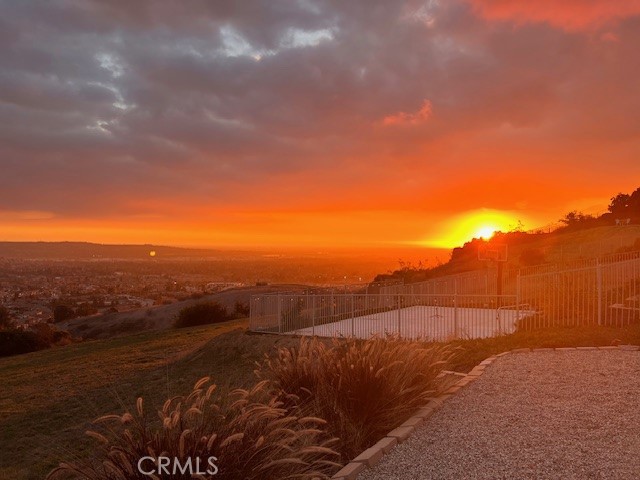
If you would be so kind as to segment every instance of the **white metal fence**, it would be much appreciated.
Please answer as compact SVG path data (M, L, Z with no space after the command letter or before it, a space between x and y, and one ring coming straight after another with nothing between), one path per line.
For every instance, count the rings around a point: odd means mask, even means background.
M457 338L482 338L515 331L520 323L535 313L524 305L518 304L516 296L456 295L392 294L329 294L253 296L251 303L251 329L255 331L289 334L327 336L348 336L367 338L373 335L398 335L404 338L436 340L442 341Z
M386 286L380 287L380 293L387 294L402 294L406 293L421 294L436 294L494 295L498 294L498 275L496 269L486 268L486 269L443 276L420 282ZM503 268L501 283L501 294L516 295L516 278L518 273L516 269Z
M502 295L498 295L496 271L486 270L438 278L424 282L380 288L379 294L337 292L308 294L288 293L253 296L251 300L250 330L289 334L328 336L353 336L364 338L374 335L395 334L407 338L421 338L435 340L447 340L455 338L481 338L523 330L555 326L600 325L620 326L640 321L640 251L575 262L570 268L546 267L517 272L505 269L502 280Z
M519 301L530 305L538 314L522 325L522 328L535 328L568 325L602 325L621 326L640 321L640 255L623 257L615 261L594 262L589 266L522 275L518 277L517 294Z

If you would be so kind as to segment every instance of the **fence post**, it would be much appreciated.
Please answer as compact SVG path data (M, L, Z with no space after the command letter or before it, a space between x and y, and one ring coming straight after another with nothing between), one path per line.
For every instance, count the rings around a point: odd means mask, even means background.
M354 296L352 293L351 298L351 321L352 319L351 326L351 333L352 337L355 337L355 309L354 300Z
M335 313L334 298L334 293L332 288L331 292L330 301L330 306L329 313L331 317L333 317Z
M397 295L397 305L398 313L397 317L398 325L398 336L400 336L401 332L401 297L399 292Z
M519 304L520 306L521 287L521 283L520 270L518 270L516 281L516 331L518 326L520 318L520 309Z
M602 267L599 261L597 263L596 277L597 285L597 295L598 301L597 299L598 317L598 325L602 325Z
M311 310L312 324L312 336L315 336L315 310L316 296L314 295L312 295L312 306Z
M281 296L279 293L277 296L277 306L278 326L278 333L282 333L283 327L282 323L283 323L282 313L281 308Z
M454 339L458 339L459 334L458 315L458 304L457 293L455 293L453 298L454 304Z

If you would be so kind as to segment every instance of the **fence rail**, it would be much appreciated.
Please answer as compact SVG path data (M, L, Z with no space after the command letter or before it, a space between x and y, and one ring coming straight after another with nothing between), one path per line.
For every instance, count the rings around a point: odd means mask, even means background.
M488 268L481 270L468 272L438 277L420 282L380 287L380 293L389 294L407 293L420 294L463 294L486 295L494 295L498 294L498 275L496 270ZM501 293L515 295L515 280L518 273L515 269L505 268L502 273L501 284Z
M421 338L435 340L447 340L457 338L480 338L551 326L607 325L620 326L640 321L640 252L604 257L601 261L576 263L570 268L550 270L529 271L525 274L507 270L503 276L502 295L497 295L496 277L488 270L446 277L418 283L383 287L378 294L333 292L307 294L291 293L253 296L251 300L250 329L256 331L290 334L328 336L354 336L364 338L374 335L394 334L406 338Z
M596 258L578 259L569 260L561 263L550 263L528 267L524 267L519 270L519 274L523 276L533 275L543 273L549 273L578 268L593 267L605 264L616 263L640 258L640 251L633 251L629 252L614 253L601 256Z
M600 263L562 270L519 276L518 297L522 302L528 303L540 314L530 320L531 325L523 325L523 328L536 328L552 326L604 325L621 326L640 321L640 257L630 258L618 262Z
M456 295L392 294L356 294L286 295L278 296L253 296L251 303L251 330L287 334L329 336L348 336L367 338L373 335L397 335L403 338L438 340L442 341L457 338L482 338L515 331L520 323L536 312L520 308L516 297L512 295Z

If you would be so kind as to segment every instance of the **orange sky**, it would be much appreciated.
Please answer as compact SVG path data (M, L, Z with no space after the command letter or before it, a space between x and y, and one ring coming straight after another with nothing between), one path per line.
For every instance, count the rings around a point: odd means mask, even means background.
M491 228L509 229L521 221L527 229L555 222L567 211L603 212L614 193L634 191L640 178L640 59L640 1L572 0L568 1L456 0L449 2L385 2L373 9L366 0L334 4L284 1L164 3L140 2L107 4L91 0L75 6L53 2L15 2L6 6L0 36L0 240L82 240L99 242L238 247L399 247L409 245L451 248Z

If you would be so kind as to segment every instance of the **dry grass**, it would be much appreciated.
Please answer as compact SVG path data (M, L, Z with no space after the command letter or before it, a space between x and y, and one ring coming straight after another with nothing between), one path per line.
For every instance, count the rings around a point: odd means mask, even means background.
M297 398L290 406L327 420L329 433L341 439L339 447L344 462L362 451L405 420L435 394L439 384L437 377L452 356L449 346L403 341L390 337L365 340L349 339L333 339L331 343L315 338L302 338L298 346L279 349L277 356L267 357L257 372L260 377L272 380L285 399L293 395Z
M209 377L199 380L189 395L167 400L159 413L160 422L154 422L146 415L142 398L138 399L135 412L122 415L107 415L96 420L97 424L108 423L108 428L86 432L101 443L97 462L80 464L62 464L47 476L47 480L57 480L70 478L88 480L134 480L142 477L137 468L138 460L144 456L177 458L184 462L188 459L206 466L208 458L216 456L219 472L214 478L256 480L295 478L304 479L325 479L340 466L334 461L338 454L330 448L338 439L330 439L322 429L326 422L317 418L291 416L281 403L267 392L267 381L259 382L250 390L236 389L228 395L218 393L215 384L209 385ZM178 474L170 478L191 479L191 473Z
M151 333L102 341L82 343L0 360L0 443L2 450L0 457L0 478L15 480L41 480L61 459L86 460L94 453L94 443L81 440L92 419L105 414L122 412L140 396L145 397L145 410L154 411L161 408L168 397L189 392L196 379L207 376L218 379L220 394L239 388L250 389L255 383L255 362L263 362L265 353L274 354L280 348L291 351L300 349L300 340L286 336L250 335L241 330L227 331L240 325L234 322L229 324ZM640 324L622 328L592 327L550 329L530 332L522 332L498 338L457 341L445 348L456 353L447 369L466 371L490 355L520 347L548 347L606 345L622 343L640 344ZM385 385L377 385L368 390L359 386L354 392L373 392L371 397L353 405L354 409L366 404L369 411L386 394ZM352 384L355 376L366 377L365 361L352 353L353 371L346 371L345 384ZM313 351L308 347L309 352L294 362L303 374L303 365L316 365L308 360ZM309 392L314 389L313 376L304 380ZM327 349L334 348L331 340L317 341ZM348 410L349 405L343 405L336 399L337 406ZM350 364L345 360L334 372ZM335 433L332 429L331 436L346 436ZM339 391L345 391L346 385L341 385ZM340 460L353 458L346 454ZM298 417L302 412L292 412Z
M466 372L483 360L493 355L519 348L547 348L593 346L607 346L623 344L640 345L640 324L635 324L623 327L589 326L577 326L559 327L517 332L510 335L481 339L457 340L448 344L456 349L456 354L453 358L451 368L457 371Z
M135 403L137 397L144 396L147 408L160 409L167 398L189 392L195 381L204 376L218 379L219 390L229 391L235 388L248 388L255 384L255 362L279 346L297 344L297 339L278 337L248 335L240 328L247 322L230 322L225 324L149 333L79 344L8 358L0 359L0 404L0 479L23 480L41 480L62 459L84 459L92 456L94 444L81 440L92 419L105 414L121 412Z

